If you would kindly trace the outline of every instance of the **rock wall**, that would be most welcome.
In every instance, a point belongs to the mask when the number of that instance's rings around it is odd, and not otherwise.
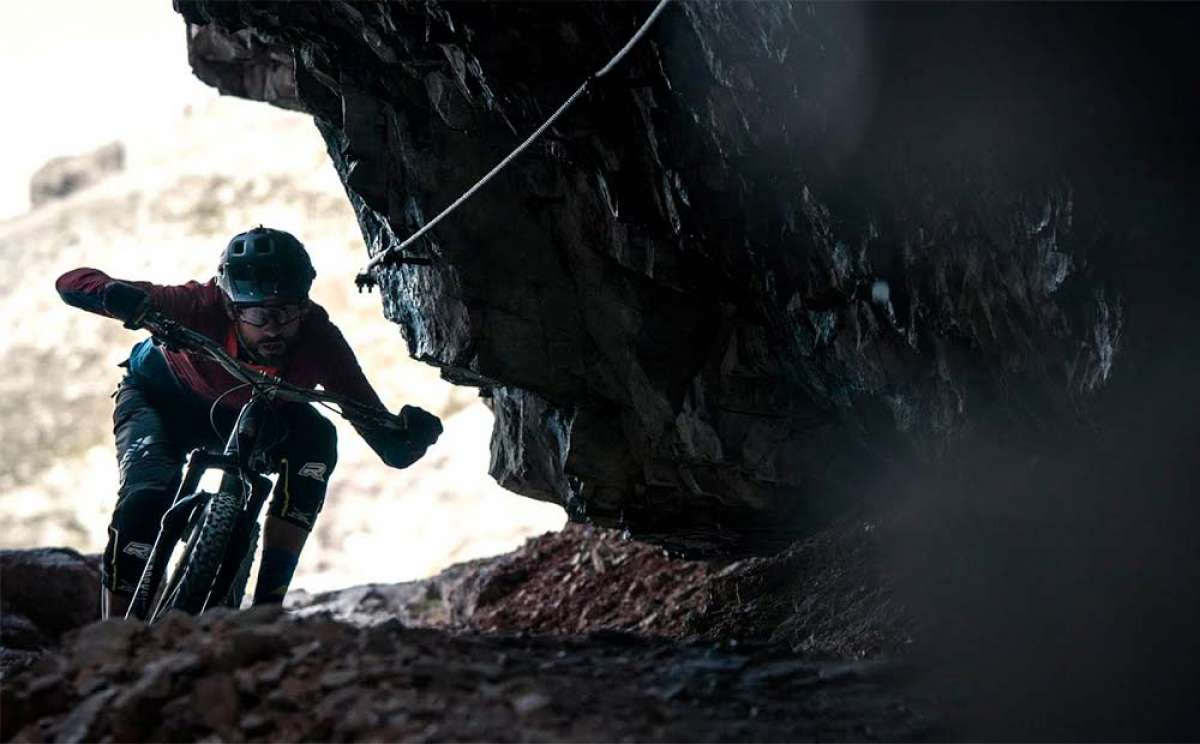
[[[1161,77],[1160,66],[1180,61],[1186,29],[1166,8],[1145,13],[1119,8],[686,2],[672,5],[614,75],[584,99],[534,147],[417,248],[433,266],[388,267],[378,275],[388,317],[401,326],[412,356],[440,367],[447,380],[479,387],[495,411],[492,474],[513,492],[564,504],[572,517],[690,549],[764,550],[809,531],[877,487],[883,469],[941,463],[977,431],[1037,447],[1057,437],[1081,437],[1095,402],[1124,356],[1130,297],[1122,261],[1153,237],[1138,226],[1153,163],[1170,163],[1189,142],[1187,120],[1170,116],[1187,82]],[[625,43],[652,8],[644,4],[239,3],[175,0],[190,29],[190,57],[198,75],[221,90],[311,112],[353,204],[371,255],[402,240],[473,184]]]
[[[25,667],[46,650],[55,647],[66,634],[95,620],[100,613],[99,555],[84,556],[68,548],[42,548],[33,550],[0,550],[0,680],[7,680],[12,673]]]

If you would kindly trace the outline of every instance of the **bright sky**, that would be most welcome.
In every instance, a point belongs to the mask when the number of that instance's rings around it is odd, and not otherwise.
[[[0,219],[28,210],[28,186],[30,175],[48,159],[60,155],[85,152],[114,139],[127,140],[179,116],[185,106],[210,99],[217,94],[192,76],[187,63],[185,29],[182,18],[172,10],[170,0],[5,0],[0,3],[0,88],[5,102],[0,131]]]

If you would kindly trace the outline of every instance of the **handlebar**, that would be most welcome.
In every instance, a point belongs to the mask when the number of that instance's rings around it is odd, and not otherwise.
[[[135,320],[126,322],[127,327],[147,329],[154,338],[168,347],[207,357],[217,363],[236,379],[250,386],[256,394],[279,400],[331,404],[343,418],[357,425],[402,431],[406,428],[401,418],[386,411],[332,393],[302,388],[249,367],[228,354],[222,347],[211,339],[155,311],[147,311]]]

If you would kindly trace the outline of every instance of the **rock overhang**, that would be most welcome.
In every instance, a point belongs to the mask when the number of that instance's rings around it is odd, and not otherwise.
[[[511,491],[563,504],[572,517],[701,552],[769,550],[810,531],[869,492],[883,469],[934,464],[975,431],[1003,429],[1015,438],[1053,430],[1070,437],[1120,359],[1127,320],[1109,254],[1129,248],[1111,214],[1135,189],[1112,184],[1139,153],[1121,146],[1122,125],[1093,117],[1123,112],[1136,88],[1127,80],[1112,89],[1088,67],[1106,55],[1080,10],[708,2],[672,5],[619,71],[419,247],[433,265],[386,268],[378,274],[385,314],[400,326],[412,356],[438,366],[449,381],[479,386],[496,414],[491,473]],[[323,135],[372,253],[398,243],[470,187],[626,41],[651,8],[642,4],[273,4],[176,0],[189,25],[190,57],[199,77],[229,93],[308,111]],[[1114,9],[1099,21],[1114,28],[1126,21]],[[1063,100],[1064,89],[1086,97],[1084,107]]]

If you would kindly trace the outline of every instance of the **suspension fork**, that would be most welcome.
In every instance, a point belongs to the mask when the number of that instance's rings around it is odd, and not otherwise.
[[[172,505],[162,519],[159,532],[127,613],[126,618],[144,619],[149,615],[150,605],[165,572],[172,551],[192,516],[204,507],[210,495],[198,490],[201,477],[209,468],[218,468],[224,471],[218,491],[246,496],[245,475],[254,471],[259,451],[257,441],[262,418],[259,412],[270,403],[256,394],[243,406],[229,435],[222,453],[218,454],[201,449],[192,450],[186,471]],[[253,511],[254,521],[270,487],[270,481],[260,475],[251,482],[250,499],[261,501]],[[247,549],[251,527],[248,523],[245,527],[246,536],[242,541],[242,551]],[[232,582],[232,576],[225,584],[225,591]],[[266,481],[265,488],[260,481]]]
[[[260,447],[264,417],[261,412],[270,404],[265,397],[256,394],[242,408],[227,441],[224,454],[236,463],[235,468],[226,468],[219,491],[248,495],[225,551],[225,555],[209,595],[208,603],[222,602],[236,578],[244,557],[250,549],[250,542],[254,526],[271,488],[271,481],[259,472],[266,454]],[[245,488],[247,475],[249,488]]]
[[[127,613],[126,618],[144,619],[148,616],[151,603],[163,576],[172,550],[193,515],[206,504],[209,494],[198,490],[201,477],[209,468],[223,468],[227,478],[231,469],[236,473],[237,467],[235,459],[224,453],[219,454],[197,449],[190,453],[185,475],[177,491],[172,504],[161,520],[159,532]]]

